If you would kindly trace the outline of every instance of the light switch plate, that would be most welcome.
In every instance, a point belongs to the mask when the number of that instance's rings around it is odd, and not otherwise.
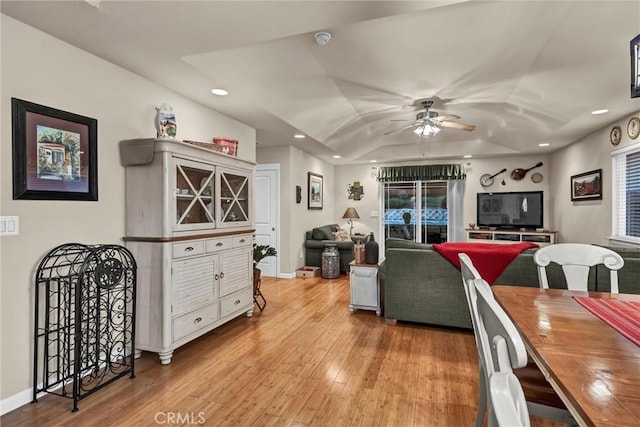
[[[377,218],[379,214],[378,211],[371,211],[371,215],[370,213],[371,218]]]
[[[0,219],[0,236],[11,236],[19,234],[19,216],[2,216]]]

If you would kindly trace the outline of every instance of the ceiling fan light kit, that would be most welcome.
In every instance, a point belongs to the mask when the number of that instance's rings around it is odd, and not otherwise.
[[[452,114],[441,115],[437,112],[428,110],[433,104],[433,100],[428,99],[419,103],[425,110],[418,113],[415,120],[391,120],[394,121],[413,121],[413,123],[398,129],[387,131],[384,135],[403,130],[413,128],[413,132],[420,137],[427,138],[437,135],[441,131],[443,127],[469,131],[473,131],[476,126],[465,124],[452,122],[449,120],[455,120],[460,118],[459,116]]]

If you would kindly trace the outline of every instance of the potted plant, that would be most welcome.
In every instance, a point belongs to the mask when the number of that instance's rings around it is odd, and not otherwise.
[[[255,295],[258,284],[260,280],[261,270],[257,268],[257,265],[265,258],[272,256],[277,256],[277,252],[276,249],[268,245],[258,245],[254,243],[253,246],[253,263],[254,267],[253,272],[253,285],[254,295]]]

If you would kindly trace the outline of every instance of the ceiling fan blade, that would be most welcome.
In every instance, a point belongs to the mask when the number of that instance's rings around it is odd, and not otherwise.
[[[476,127],[477,126],[460,123],[458,123],[443,121],[444,122],[440,122],[440,126],[450,128],[458,129],[468,131],[473,131]]]
[[[415,120],[401,119],[390,119],[390,121],[395,122],[406,122],[411,121],[415,122]]]
[[[459,119],[462,117],[456,115],[450,114],[446,114],[448,115],[440,115],[432,118],[439,121],[443,121]]]
[[[406,129],[412,128],[413,127],[417,125],[414,123],[410,125],[409,125],[393,130],[389,131],[384,133],[384,135],[387,135],[396,132]]]

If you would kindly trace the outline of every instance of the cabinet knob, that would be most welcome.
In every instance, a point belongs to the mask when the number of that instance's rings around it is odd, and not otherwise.
[[[223,243],[222,242],[218,242],[216,245],[216,247],[224,246],[223,245]]]
[[[219,276],[217,273],[215,276],[215,280],[219,280]]]
[[[245,243],[245,239],[241,239],[240,242],[241,243]]]
[[[220,278],[224,278],[224,273],[222,273],[224,272],[220,273]]]
[[[202,318],[200,317],[196,317],[198,318],[194,319],[193,323],[198,323],[202,321]]]
[[[185,252],[189,252],[194,250],[194,248],[190,246],[185,248]]]
[[[236,305],[240,304],[241,301],[239,300],[237,300],[233,303]]]

